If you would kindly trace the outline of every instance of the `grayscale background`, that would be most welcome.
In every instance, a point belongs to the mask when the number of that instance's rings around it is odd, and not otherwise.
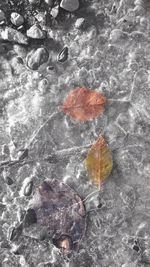
[[[5,267],[127,267],[143,267],[150,266],[150,4],[149,0],[85,0],[80,1],[80,8],[74,12],[67,12],[61,8],[57,17],[53,18],[50,14],[51,8],[43,1],[32,6],[28,0],[0,0],[0,8],[4,13],[5,17],[0,26],[0,266]],[[83,199],[92,193],[85,203],[87,214],[87,229],[82,241],[79,252],[74,254],[69,260],[64,259],[60,253],[51,242],[41,242],[36,239],[37,231],[35,227],[27,230],[14,241],[10,242],[11,231],[20,221],[36,188],[46,178],[56,178],[70,185]],[[101,116],[89,122],[81,123],[75,122],[61,112],[60,108],[69,92],[74,88],[84,86],[104,93],[108,100],[105,111]],[[99,192],[89,179],[83,164],[87,147],[94,143],[101,134],[105,137],[113,153],[113,170]],[[49,54],[47,61],[39,65],[37,70],[33,70],[28,67],[28,54],[32,59],[32,65],[36,59],[34,50],[45,46]],[[26,39],[26,33],[37,21],[47,33],[46,37],[37,41],[33,38]],[[11,12],[17,12],[22,15],[25,21],[22,28],[16,27],[10,20]],[[58,54],[66,45],[69,50],[68,59],[63,63],[58,62]],[[31,180],[33,184],[31,195],[25,197],[24,190]],[[49,162],[46,159],[48,155],[54,155],[53,161]],[[76,22],[78,18],[83,18],[83,25]],[[54,5],[59,5],[61,1],[54,1]],[[25,159],[19,159],[22,154]]]

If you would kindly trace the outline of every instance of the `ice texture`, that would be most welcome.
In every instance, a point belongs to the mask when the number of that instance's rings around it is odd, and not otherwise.
[[[52,71],[44,65],[37,71],[33,71],[27,68],[25,62],[27,53],[34,49],[36,44],[32,42],[28,48],[22,47],[17,44],[3,43],[0,48],[0,182],[0,266],[5,267],[99,267],[143,267],[150,266],[150,132],[150,20],[150,10],[148,0],[135,1],[131,0],[87,0],[82,2],[80,8],[75,15],[65,14],[60,23],[55,22],[54,27],[46,29],[48,41],[46,45],[50,55],[49,64],[55,67]],[[69,260],[65,259],[51,242],[40,241],[36,235],[38,228],[29,227],[16,240],[10,241],[10,237],[13,227],[19,225],[30,200],[37,187],[46,178],[55,178],[68,184],[77,192],[84,201],[87,212],[87,229],[78,253],[74,253]],[[79,123],[73,120],[61,112],[61,107],[68,93],[78,86],[84,86],[102,92],[107,98],[107,105],[104,114],[89,122]],[[100,191],[92,184],[87,175],[83,162],[89,148],[101,134],[105,137],[113,153],[113,171],[102,187]],[[67,61],[62,64],[56,62],[58,54],[66,45],[69,49],[69,56]],[[74,27],[77,17],[84,17],[87,22],[85,29],[81,30]],[[32,180],[33,184],[33,191],[30,196],[24,196],[23,191],[26,183]],[[23,57],[24,64],[20,64],[16,57]],[[4,2],[0,0],[0,8],[5,8]],[[11,7],[7,8],[9,15]],[[25,8],[28,1],[24,1]]]

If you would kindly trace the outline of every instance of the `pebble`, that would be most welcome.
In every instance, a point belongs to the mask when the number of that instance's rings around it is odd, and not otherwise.
[[[46,38],[46,31],[43,31],[40,26],[35,24],[36,25],[34,25],[30,28],[29,29],[28,31],[27,29],[27,36],[33,39],[42,39]]]
[[[35,4],[33,5],[39,4],[39,0],[28,0],[30,4]]]
[[[14,24],[16,26],[20,26],[24,23],[24,19],[23,16],[22,16],[19,14],[15,12],[14,12],[12,13],[11,14],[11,20],[12,24]]]
[[[38,88],[41,94],[45,94],[46,93],[49,86],[49,81],[45,78],[43,79],[39,82]]]
[[[7,176],[9,177],[6,177],[5,181],[8,186],[9,184],[9,186],[13,184],[13,179],[12,181],[11,177]]]
[[[38,222],[37,221],[36,213],[35,213],[34,209],[28,209],[25,216],[24,220],[24,224],[26,228],[27,227],[34,223]]]
[[[59,6],[58,5],[56,6],[53,8],[52,8],[50,13],[53,18],[56,18],[58,16],[59,12]]]
[[[1,9],[0,12],[0,21],[6,20],[5,19],[5,15],[3,11]]]
[[[78,29],[82,28],[83,24],[84,26],[85,20],[84,18],[78,18],[75,23],[75,28]]]
[[[17,58],[16,56],[17,63],[19,64],[23,64],[24,63],[22,58],[18,56]]]
[[[11,240],[9,241],[11,241],[17,238],[17,237],[21,235],[22,231],[22,225],[19,225],[19,226],[15,228],[14,226],[12,230],[13,231],[11,231],[9,239]]]
[[[49,6],[53,6],[54,0],[45,0],[45,3],[49,5]]]
[[[116,42],[120,41],[120,40],[124,41],[128,40],[129,36],[128,33],[124,32],[119,29],[114,29],[110,34],[110,38],[111,42],[115,43]]]
[[[62,62],[61,63],[65,62],[68,58],[68,47],[64,47],[62,51],[59,53],[58,58],[58,62]]]
[[[47,62],[49,58],[49,54],[47,50],[45,49],[47,48],[41,47],[43,48],[39,48],[35,50],[32,50],[27,56],[27,65],[30,69],[35,70],[36,70],[43,64]]]
[[[6,41],[22,44],[27,45],[28,43],[28,39],[25,35],[10,27],[5,27],[4,29],[0,29],[0,40],[8,40]]]
[[[62,0],[60,4],[60,7],[70,12],[76,11],[79,7],[79,1],[77,0]]]
[[[24,191],[24,195],[26,196],[30,196],[32,192],[33,186],[33,181],[31,181],[25,186]]]
[[[54,70],[54,66],[50,65],[48,66],[47,67],[47,72],[50,72]]]
[[[35,14],[35,17],[40,24],[40,25],[44,25],[42,26],[46,25],[46,13],[44,12],[38,12],[36,16]]]

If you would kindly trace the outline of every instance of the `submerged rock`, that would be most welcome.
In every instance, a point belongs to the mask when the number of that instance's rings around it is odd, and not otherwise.
[[[40,0],[28,0],[30,4],[31,4],[35,5],[40,3]]]
[[[15,12],[14,11],[11,15],[11,22],[16,26],[21,26],[24,22],[24,18],[19,14]]]
[[[48,6],[53,6],[54,0],[44,0],[46,4],[50,5]]]
[[[30,28],[29,29],[28,31],[27,29],[27,36],[33,39],[42,39],[46,38],[46,31],[43,31],[40,26],[35,24],[36,25],[34,25]]]
[[[60,7],[70,12],[76,11],[79,7],[79,1],[77,0],[62,0],[60,4]]]
[[[27,60],[26,58],[27,65],[30,69],[35,70],[36,70],[43,64],[47,62],[49,58],[49,54],[46,48],[42,47],[43,48],[39,48],[35,50],[32,50],[27,56]]]
[[[78,18],[75,23],[75,28],[77,29],[81,29],[85,23],[85,19],[83,18]]]
[[[26,196],[30,196],[32,192],[33,185],[33,181],[29,181],[31,182],[27,183],[24,189],[24,195]]]
[[[58,16],[59,12],[59,6],[58,5],[53,8],[52,9],[50,13],[53,18],[56,18]]]
[[[68,47],[64,47],[62,51],[59,53],[58,58],[58,62],[62,62],[61,63],[65,62],[68,58]]]
[[[3,11],[1,9],[0,12],[0,22],[4,20],[5,20],[5,15]]]
[[[18,44],[23,44],[27,45],[28,43],[28,39],[25,35],[18,31],[10,27],[6,27],[4,28],[0,28],[0,40],[5,40],[11,42],[20,43]]]

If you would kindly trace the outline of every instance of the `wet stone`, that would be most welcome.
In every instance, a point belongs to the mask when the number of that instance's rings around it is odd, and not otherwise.
[[[0,21],[6,20],[5,19],[5,15],[3,11],[1,9],[0,12]]]
[[[37,5],[40,3],[40,0],[28,0],[30,4]]]
[[[11,185],[13,184],[13,179],[12,181],[11,176],[10,178],[9,176],[5,178],[5,180],[6,184]]]
[[[59,12],[59,6],[58,5],[53,8],[52,9],[50,13],[53,18],[56,18],[58,16]]]
[[[4,29],[0,29],[0,40],[5,40],[10,42],[22,44],[27,45],[28,43],[28,39],[25,35],[18,31],[10,27],[5,27]]]
[[[14,227],[11,231],[10,236],[9,240],[10,238],[10,241],[14,240],[20,236],[22,232],[22,225],[21,223],[18,227]]]
[[[21,26],[24,22],[24,18],[19,14],[15,12],[14,11],[11,15],[11,20],[12,24],[14,24],[16,26]]]
[[[48,66],[47,67],[47,72],[50,72],[54,70],[54,66],[50,65]]]
[[[49,86],[49,81],[45,78],[43,79],[39,82],[38,88],[41,94],[42,94],[46,93]]]
[[[136,252],[139,252],[140,249],[139,248],[137,245],[134,245],[133,248]]]
[[[31,181],[25,186],[24,191],[24,195],[26,196],[30,196],[32,192],[33,185],[33,181]]]
[[[31,209],[28,209],[25,215],[25,217],[23,221],[25,227],[27,227],[37,222],[37,218],[36,213],[34,209],[30,208]]]
[[[54,0],[44,0],[46,4],[50,5],[48,6],[53,6]]]
[[[60,4],[60,7],[70,12],[72,12],[76,11],[79,7],[79,1],[77,0],[62,0]]]
[[[36,25],[34,25],[30,28],[27,30],[27,36],[33,39],[45,39],[46,37],[46,32],[42,30],[40,26],[35,24]]]
[[[27,61],[26,59],[27,65],[28,67],[33,70],[37,70],[40,66],[48,61],[49,55],[48,50],[47,52],[46,48],[39,48],[35,50],[32,50],[27,56]]]
[[[58,62],[62,62],[61,63],[65,62],[68,58],[68,47],[64,47],[66,48],[62,48],[64,49],[59,53],[58,58]]]
[[[17,59],[17,63],[22,64],[23,64],[23,59],[22,58],[18,56]]]
[[[85,19],[83,18],[78,18],[75,23],[75,27],[76,29],[80,29],[84,26],[85,22]]]

